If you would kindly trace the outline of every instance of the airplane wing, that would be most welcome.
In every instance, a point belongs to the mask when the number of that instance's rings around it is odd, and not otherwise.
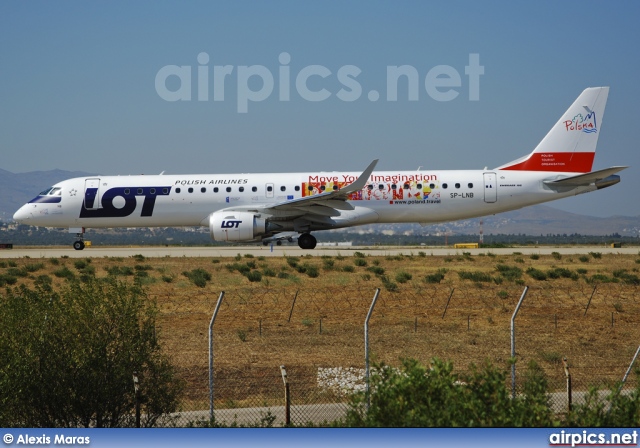
[[[224,211],[245,211],[270,215],[273,221],[283,220],[302,219],[312,222],[330,224],[334,223],[333,218],[341,215],[340,211],[349,211],[355,208],[347,201],[349,194],[364,189],[378,161],[375,158],[354,182],[340,189],[282,202],[271,204],[231,207],[224,209]],[[207,225],[208,217],[201,225]]]
[[[550,187],[572,187],[587,186],[603,180],[607,178],[615,173],[627,168],[627,166],[617,166],[588,173],[554,180],[545,180],[544,183]]]
[[[282,202],[264,208],[265,212],[278,215],[282,212],[287,215],[315,215],[319,217],[332,217],[340,215],[340,210],[354,210],[353,206],[347,202],[349,195],[364,188],[375,167],[379,160],[375,158],[354,182],[340,189]]]

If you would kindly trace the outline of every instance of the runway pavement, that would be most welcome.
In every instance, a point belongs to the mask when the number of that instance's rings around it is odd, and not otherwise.
[[[6,249],[0,250],[0,259],[7,258],[59,258],[63,256],[77,258],[128,257],[139,254],[150,258],[173,257],[233,257],[239,254],[243,255],[250,254],[256,256],[302,256],[306,255],[319,256],[325,255],[334,256],[339,254],[347,256],[357,251],[374,256],[391,256],[400,254],[407,255],[423,252],[427,255],[443,256],[448,255],[460,255],[464,252],[473,255],[490,252],[498,255],[518,252],[526,255],[533,254],[550,254],[554,251],[564,255],[578,255],[593,252],[636,255],[640,253],[640,247],[632,247],[612,248],[608,246],[547,246],[525,247],[469,249],[456,249],[452,246],[446,247],[420,246],[392,246],[378,247],[356,246],[319,246],[313,250],[303,250],[295,245],[271,246],[256,245],[252,246],[165,247],[161,246],[109,247],[100,246],[88,247],[81,251],[77,251],[70,247],[37,247],[19,246],[12,249]]]

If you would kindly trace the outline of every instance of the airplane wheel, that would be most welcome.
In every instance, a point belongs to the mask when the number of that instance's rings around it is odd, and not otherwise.
[[[85,245],[83,241],[75,241],[73,244],[73,248],[76,250],[83,250],[85,247]]]
[[[308,233],[304,233],[299,236],[298,240],[298,244],[301,249],[313,249],[317,246],[317,241],[315,237]]]
[[[276,242],[277,246],[281,246],[282,245],[282,241],[279,240]]]

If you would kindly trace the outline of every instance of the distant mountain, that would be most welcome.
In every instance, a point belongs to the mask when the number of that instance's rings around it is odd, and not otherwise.
[[[447,223],[430,225],[422,227],[417,224],[384,224],[355,227],[341,230],[351,233],[375,233],[415,235],[435,234],[449,232],[455,234],[478,234],[482,218],[484,234],[516,234],[537,235],[560,234],[603,235],[618,234],[624,236],[640,236],[640,216],[633,217],[617,216],[603,218],[574,214],[543,205],[537,205],[518,210],[485,217]],[[94,173],[74,172],[61,170],[41,171],[15,174],[0,168],[0,221],[10,222],[15,211],[43,190],[62,180],[75,177],[94,176]]]
[[[37,171],[25,173],[12,173],[8,171],[0,169],[0,220],[7,222],[12,220],[13,213],[25,203],[36,196],[40,192],[56,183],[69,178],[94,175],[92,173],[88,173],[76,171],[52,170],[48,171]]]
[[[509,234],[540,235],[556,234],[605,235],[618,234],[624,236],[632,236],[636,237],[640,235],[640,216],[633,217],[617,216],[602,218],[576,214],[567,212],[543,205],[535,205],[518,210],[472,219],[429,225],[422,227],[417,224],[378,224],[340,230],[351,233],[383,233],[389,235],[424,235],[445,234],[478,235],[480,231],[480,220],[485,235]]]

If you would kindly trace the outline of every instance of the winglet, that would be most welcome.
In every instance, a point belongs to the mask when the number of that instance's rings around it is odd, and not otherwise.
[[[374,159],[369,165],[362,173],[354,182],[339,190],[340,194],[349,194],[356,191],[362,190],[366,185],[373,171],[379,160],[380,159]]]

